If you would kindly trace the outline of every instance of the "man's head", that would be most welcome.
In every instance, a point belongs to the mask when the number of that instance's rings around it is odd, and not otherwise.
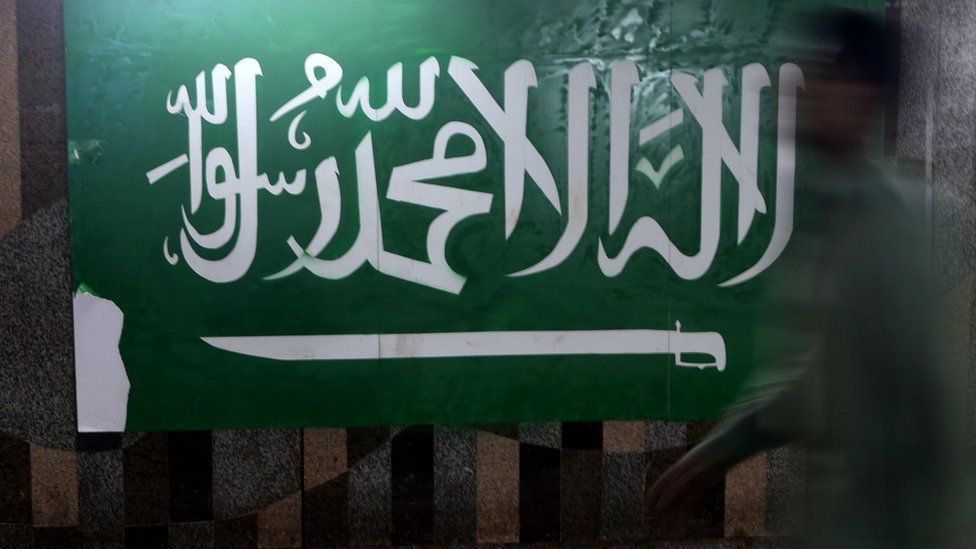
[[[808,79],[807,90],[812,110],[809,120],[812,137],[828,153],[838,156],[856,155],[862,151],[867,134],[875,127],[875,123],[888,96],[897,86],[897,62],[891,42],[885,30],[883,22],[870,15],[851,11],[834,11],[822,16],[819,22],[814,26],[820,59]]]

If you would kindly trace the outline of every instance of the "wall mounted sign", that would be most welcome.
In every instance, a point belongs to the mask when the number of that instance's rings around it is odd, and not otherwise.
[[[604,3],[473,0],[146,2],[74,1],[65,5],[70,180],[79,420],[81,431],[554,420],[712,417],[729,402],[752,360],[752,329],[761,287],[794,236],[795,185],[804,160],[795,145],[796,101],[804,86],[804,71],[771,46],[794,2],[744,0]]]

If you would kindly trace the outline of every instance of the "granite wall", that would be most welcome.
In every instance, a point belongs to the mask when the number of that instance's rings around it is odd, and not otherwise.
[[[561,542],[570,543],[656,543],[669,546],[729,546],[773,544],[796,523],[791,504],[802,485],[801,450],[791,447],[763,454],[737,467],[694,508],[679,516],[655,516],[644,504],[646,485],[707,431],[709,423],[603,422],[378,428],[95,434],[76,434],[72,347],[61,4],[58,0],[0,0],[0,380],[0,547],[269,547]],[[901,92],[889,111],[887,143],[890,163],[931,184],[938,262],[951,307],[947,315],[961,345],[956,356],[962,383],[974,394],[972,350],[973,259],[976,248],[976,37],[976,2],[969,0],[918,0],[893,4],[888,19],[897,28],[927,27],[928,39],[904,40]]]

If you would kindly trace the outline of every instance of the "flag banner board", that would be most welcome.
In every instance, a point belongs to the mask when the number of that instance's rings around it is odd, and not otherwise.
[[[795,239],[796,189],[810,163],[795,137],[805,70],[778,43],[796,10],[823,4],[774,0],[638,0],[627,2],[496,0],[237,0],[232,2],[80,0],[65,3],[69,173],[79,430],[90,431],[714,417],[730,402],[755,360],[755,331],[765,286]],[[846,3],[881,10],[880,1]]]

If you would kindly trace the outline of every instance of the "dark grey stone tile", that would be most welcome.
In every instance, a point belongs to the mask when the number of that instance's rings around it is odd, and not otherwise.
[[[169,475],[168,442],[166,433],[149,433],[138,443],[123,450],[125,509],[125,524],[130,525],[154,525],[167,524],[169,520]]]
[[[805,474],[805,453],[800,445],[791,445],[768,451],[766,497],[766,531],[772,535],[789,535],[797,532],[802,518],[802,503]]]
[[[214,526],[212,522],[186,522],[182,523],[174,523],[169,525],[169,542],[172,548],[191,549],[210,549],[214,547]]]
[[[437,426],[434,432],[434,541],[439,544],[454,543],[472,543],[476,540],[477,519],[476,478],[477,457],[476,432],[471,429]]]
[[[548,448],[559,449],[562,443],[562,428],[560,422],[535,422],[531,423],[523,423],[519,424],[519,438],[520,442]]]
[[[165,549],[170,546],[168,535],[168,529],[166,525],[155,525],[151,526],[130,526],[125,528],[125,548],[130,549]]]
[[[603,499],[605,492],[603,488],[604,479],[603,456],[602,450],[578,450],[564,449],[561,453],[560,484],[560,542],[565,543],[595,543],[601,540]],[[575,442],[589,444],[595,436],[591,433],[585,434]],[[564,444],[567,438],[564,430]]]
[[[603,480],[602,535],[604,540],[612,542],[635,541],[643,539],[644,521],[644,491],[646,466],[644,453],[631,452],[625,453],[610,452],[603,455]]]
[[[653,451],[684,447],[688,441],[688,427],[687,423],[681,422],[657,421],[649,421],[647,424],[647,434],[646,438],[648,451]]]
[[[211,431],[175,431],[168,434],[169,516],[171,522],[196,522],[213,519],[213,455]]]
[[[300,490],[302,473],[301,430],[249,430],[245,431],[214,431],[213,449],[214,499],[214,518],[228,518],[256,511],[291,494]]]
[[[17,0],[18,39],[19,100],[21,107],[21,133],[22,205],[25,218],[52,203],[67,196],[67,170],[65,104],[63,22],[62,1]]]
[[[354,463],[351,455],[349,461],[349,482],[348,486],[349,508],[349,536],[351,545],[386,545],[390,543],[390,527],[392,488],[391,483],[391,445],[389,439],[386,442],[361,457]],[[354,439],[359,429],[349,429],[349,452],[360,446]]]
[[[71,310],[69,249],[66,202],[61,200],[25,219],[0,242],[0,331],[3,335],[4,344],[0,346],[0,373],[5,381],[0,386],[0,429],[31,442],[57,449],[70,450],[74,448],[76,424],[73,357],[73,332]]]
[[[30,549],[34,547],[34,528],[28,524],[4,524],[0,523],[0,547],[15,549]]]
[[[0,433],[0,480],[0,523],[32,524],[32,514],[31,449],[30,444],[16,438]]]
[[[920,159],[925,159],[926,120],[927,122],[930,98],[934,108],[934,92],[938,70],[939,48],[938,28],[932,28],[931,22],[937,20],[937,2],[904,2],[901,6],[901,22],[902,36],[900,42],[900,54],[898,124],[898,141],[897,148],[899,156]]]
[[[252,514],[231,519],[215,521],[214,526],[215,547],[219,549],[244,549],[257,547],[258,541],[258,534],[256,516]]]
[[[78,457],[78,467],[79,529],[83,545],[103,547],[122,546],[124,542],[124,523],[123,457],[121,449],[102,452],[79,452]]]

